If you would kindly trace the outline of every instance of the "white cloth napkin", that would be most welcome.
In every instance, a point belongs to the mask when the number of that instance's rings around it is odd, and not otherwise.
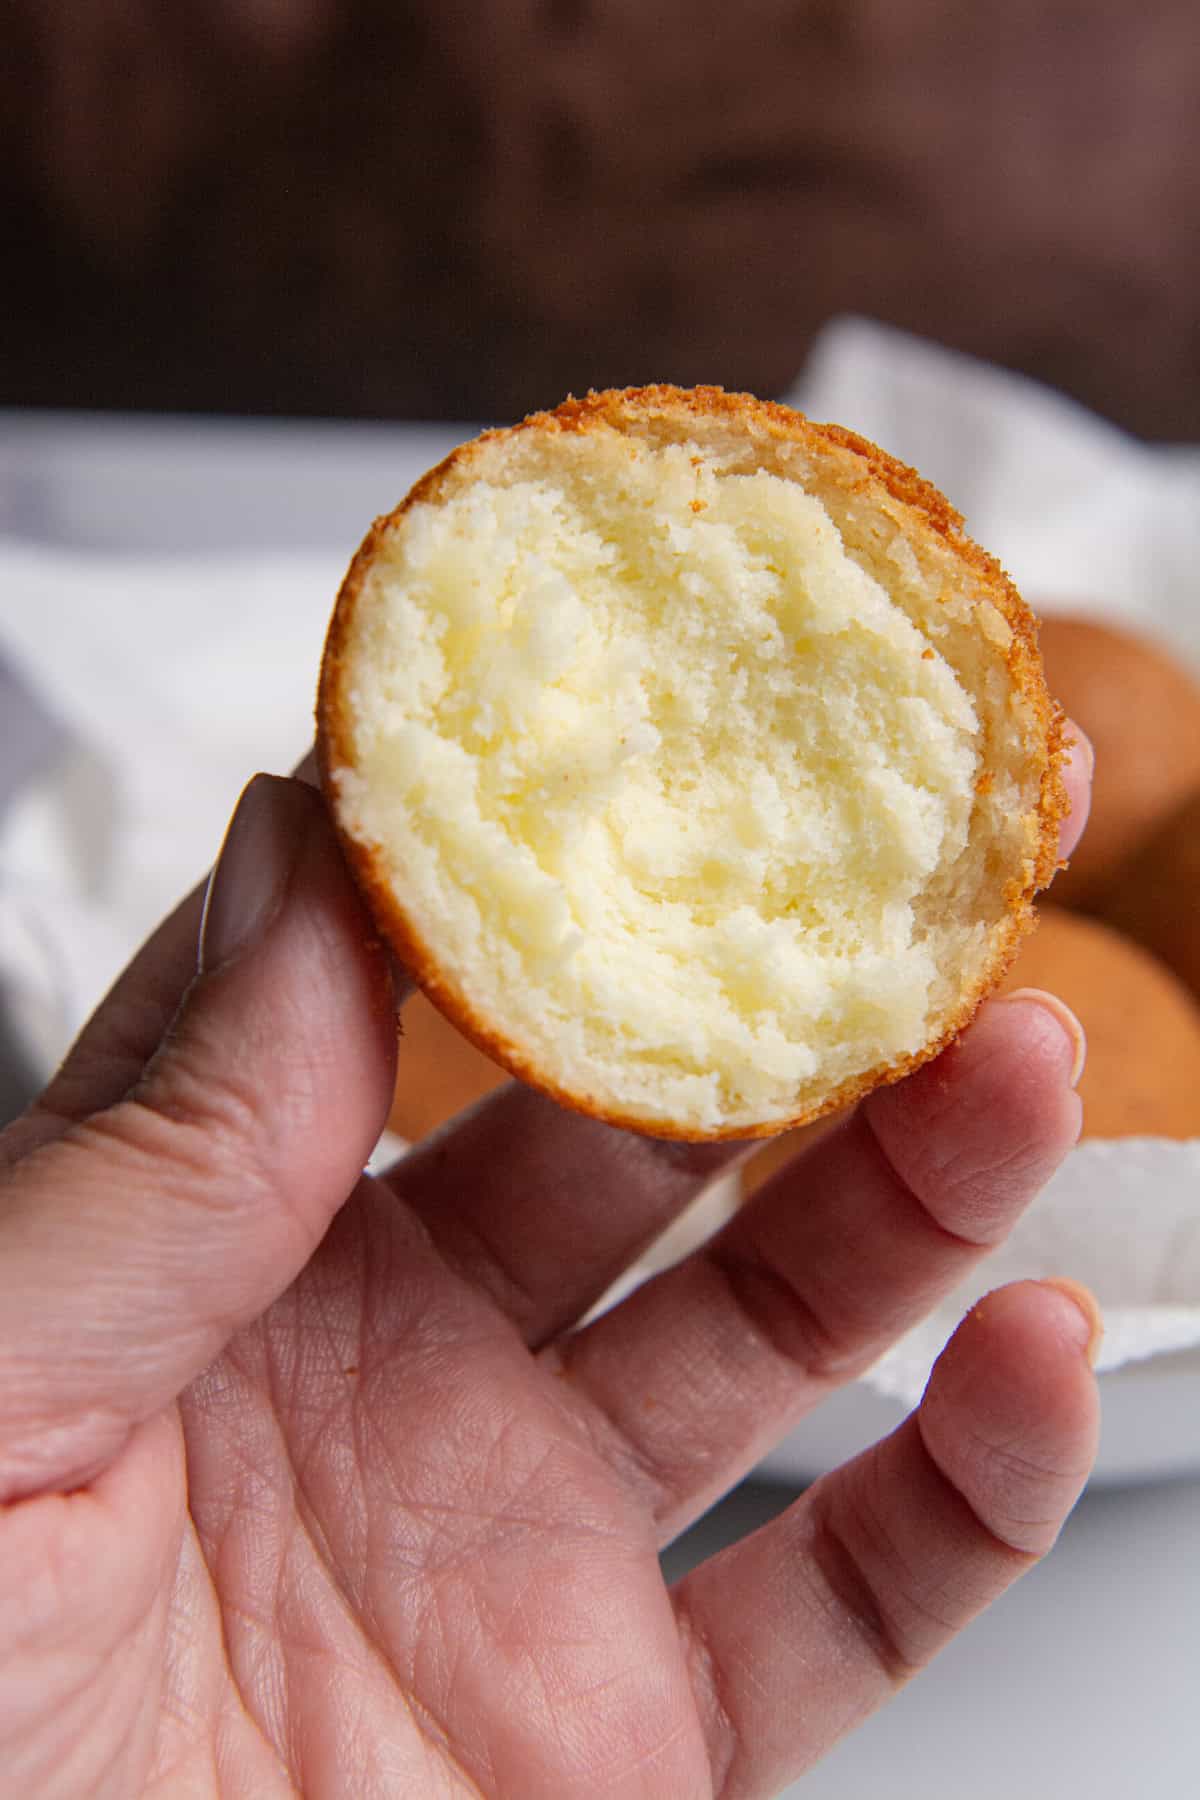
[[[0,825],[0,969],[40,1060],[52,1067],[134,949],[211,864],[239,790],[254,771],[287,772],[311,744],[313,697],[325,625],[346,558],[340,555],[145,558],[58,551],[11,541],[0,543],[0,651],[70,733],[62,754],[12,802]]]

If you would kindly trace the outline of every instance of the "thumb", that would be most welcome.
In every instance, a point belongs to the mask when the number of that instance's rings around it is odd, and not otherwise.
[[[385,1119],[392,1092],[396,1034],[388,963],[348,876],[320,797],[301,783],[259,775],[243,793],[211,881],[201,938],[200,967],[159,1047],[125,1096],[22,1155],[0,1176],[0,1500],[84,1481],[118,1451],[132,1427],[164,1406],[218,1353],[236,1329],[261,1313],[296,1277],[355,1184]]]

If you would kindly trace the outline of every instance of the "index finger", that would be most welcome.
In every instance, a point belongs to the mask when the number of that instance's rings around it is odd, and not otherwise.
[[[1060,826],[1060,856],[1064,861],[1073,853],[1085,829],[1090,809],[1091,791],[1095,760],[1093,747],[1086,733],[1074,721],[1067,719],[1063,734],[1069,747],[1068,759],[1063,769],[1063,778],[1067,789],[1069,809]]]

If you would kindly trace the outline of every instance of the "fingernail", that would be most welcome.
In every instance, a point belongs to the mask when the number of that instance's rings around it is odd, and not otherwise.
[[[1071,719],[1065,721],[1064,735],[1066,758],[1063,773],[1071,808],[1059,825],[1059,863],[1065,866],[1074,853],[1085,830],[1091,807],[1095,757],[1093,747],[1088,737]]]
[[[320,786],[316,750],[309,749],[292,771],[292,778],[314,788]]]
[[[1041,989],[1031,988],[1018,988],[1001,997],[1006,1003],[1034,1005],[1055,1019],[1071,1047],[1072,1061],[1069,1080],[1071,1088],[1077,1087],[1085,1068],[1087,1051],[1086,1035],[1080,1022],[1072,1010],[1058,997]]]
[[[240,955],[262,939],[282,906],[291,876],[312,825],[318,800],[312,790],[290,780],[259,774],[248,783],[236,807],[209,882],[200,936],[199,968],[206,973]]]
[[[1048,1278],[1038,1284],[1059,1293],[1072,1303],[1075,1313],[1072,1328],[1080,1347],[1084,1352],[1090,1366],[1095,1367],[1104,1336],[1103,1316],[1098,1301],[1088,1288],[1070,1278]]]
[[[1090,784],[1095,772],[1095,751],[1090,738],[1074,720],[1067,719],[1064,734],[1068,750],[1068,762],[1073,765],[1080,763]]]

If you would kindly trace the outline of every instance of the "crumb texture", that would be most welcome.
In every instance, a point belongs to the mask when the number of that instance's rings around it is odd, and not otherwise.
[[[864,1073],[916,1055],[984,968],[1007,919],[1006,883],[1028,871],[1037,783],[1021,765],[1030,728],[1005,668],[1012,632],[939,538],[914,534],[902,503],[833,478],[786,442],[750,457],[723,426],[686,436],[598,427],[583,432],[527,432],[485,441],[434,495],[403,508],[378,536],[340,656],[344,756],[333,776],[342,828],[369,851],[419,941],[431,948],[443,989],[559,1089],[647,1127],[683,1121],[700,1135],[799,1118]]]

